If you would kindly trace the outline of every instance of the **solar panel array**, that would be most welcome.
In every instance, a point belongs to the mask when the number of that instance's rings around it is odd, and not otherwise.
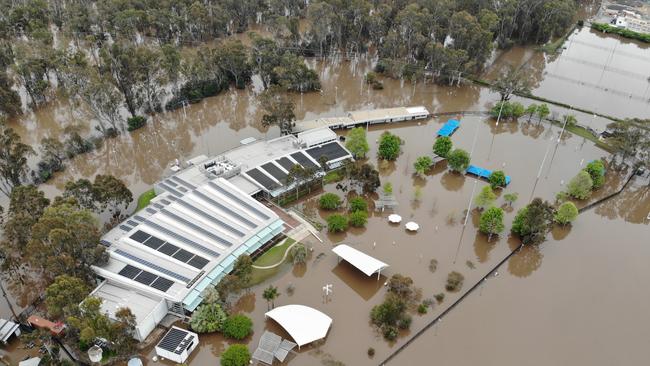
[[[177,279],[183,282],[188,283],[192,280],[188,278],[165,268],[138,257],[130,253],[124,251],[120,249],[118,249],[114,252],[135,262],[142,264],[152,269],[165,274],[169,276]]]
[[[277,160],[276,159],[276,163],[283,167],[285,170],[290,171],[293,167],[293,166],[297,164],[288,158],[286,157],[284,157]]]
[[[272,162],[268,162],[268,163],[262,165],[261,168],[271,175],[277,180],[281,182],[285,182],[287,177],[287,173],[286,173],[279,168],[274,164]]]
[[[176,354],[180,354],[188,348],[192,344],[194,339],[194,335],[190,335],[188,332],[181,329],[176,328],[172,328],[163,338],[156,346],[170,352],[174,352]]]
[[[306,151],[309,155],[317,161],[319,161],[323,156],[327,158],[328,161],[337,159],[345,156],[350,154],[337,142],[332,142],[316,147],[311,148]]]
[[[118,274],[130,279],[134,280],[158,290],[165,292],[172,286],[174,282],[170,280],[153,274],[136,267],[130,265],[126,265]]]
[[[247,171],[246,174],[256,181],[268,190],[273,190],[281,186],[258,169],[254,168]]]
[[[293,153],[290,156],[296,161],[306,168],[316,169],[321,168],[316,164],[303,153],[300,150],[299,152]]]
[[[183,243],[193,247],[203,252],[213,256],[217,258],[220,254],[217,252],[202,245],[195,242],[176,232],[166,228],[148,219],[145,223],[155,229]]]
[[[152,249],[172,257],[182,262],[189,264],[198,269],[202,269],[209,261],[209,260],[176,246],[141,230],[139,230],[130,236],[131,239]]]

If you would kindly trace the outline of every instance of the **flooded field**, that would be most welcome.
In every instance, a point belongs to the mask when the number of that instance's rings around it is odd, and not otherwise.
[[[389,225],[386,219],[388,213],[373,213],[366,228],[335,235],[322,234],[325,244],[312,239],[308,242],[314,249],[311,259],[304,268],[287,265],[271,280],[254,288],[235,307],[249,314],[255,323],[255,332],[248,343],[253,350],[265,328],[288,337],[275,323],[263,320],[267,305],[261,296],[262,289],[272,283],[283,293],[275,302],[277,306],[295,303],[308,305],[324,311],[335,320],[323,344],[304,347],[288,364],[295,365],[333,364],[335,360],[347,365],[375,365],[410,334],[405,332],[395,344],[386,343],[369,323],[369,310],[383,300],[385,276],[380,279],[366,277],[344,262],[340,263],[330,250],[335,243],[347,243],[389,264],[384,276],[400,273],[411,276],[426,299],[444,290],[444,283],[449,272],[455,269],[465,275],[466,288],[479,279],[519,243],[505,235],[488,243],[485,236],[477,233],[478,217],[473,211],[464,229],[464,212],[471,198],[485,183],[465,176],[448,173],[443,165],[435,169],[424,179],[413,176],[412,164],[416,157],[427,153],[431,147],[435,132],[444,120],[433,120],[420,124],[414,123],[390,129],[405,140],[404,152],[395,163],[381,167],[382,181],[391,181],[400,206],[396,211],[406,219],[420,223],[421,229],[415,234],[405,231],[404,227]],[[514,209],[526,204],[531,195],[542,160],[547,155],[534,195],[549,198],[562,188],[562,182],[571,178],[580,167],[580,163],[603,156],[603,152],[575,137],[567,135],[556,145],[559,129],[545,125],[502,124],[496,127],[493,121],[475,117],[464,117],[460,128],[452,138],[456,146],[473,151],[473,163],[489,168],[503,168],[513,179],[506,192],[518,192],[521,196]],[[543,249],[528,248],[511,259],[507,266],[508,273],[524,282],[546,264]],[[191,359],[191,363],[202,364],[208,362],[226,347],[223,339],[217,336],[208,336]],[[444,302],[424,316],[414,315],[412,330],[417,331],[460,295],[447,292]],[[315,210],[309,199],[296,207],[313,213],[317,219],[326,217],[327,213]],[[321,287],[332,283],[334,291],[329,302],[324,302]],[[369,131],[369,141],[374,142],[384,129],[376,128]],[[376,144],[371,143],[370,161],[376,165]],[[430,272],[429,263],[434,257],[439,263],[435,273]],[[554,235],[572,240],[571,233],[557,231]],[[414,201],[416,187],[421,187],[421,201]],[[369,346],[376,350],[375,358],[369,358],[366,353]],[[508,210],[506,221],[509,225],[515,210]],[[295,288],[293,295],[286,294],[289,284]],[[551,155],[557,147],[556,158],[551,161]],[[326,190],[335,192],[334,186],[327,186]],[[590,225],[584,220],[575,225]],[[516,152],[525,150],[526,158]],[[489,311],[499,311],[495,304]],[[462,305],[455,312],[464,312]]]
[[[558,101],[597,113],[620,118],[650,118],[650,46],[611,35],[607,35],[593,30],[586,26],[572,34],[564,44],[560,54],[550,56],[526,47],[516,47],[500,56],[487,74],[488,78],[497,77],[500,66],[506,63],[514,65],[524,65],[529,68],[532,84],[531,92],[535,95],[552,100]]]
[[[397,365],[430,359],[445,364],[552,364],[639,364],[646,359],[642,342],[650,335],[643,321],[650,298],[642,290],[650,278],[650,269],[646,264],[650,188],[636,183],[620,196],[580,216],[573,228],[554,231],[540,248],[527,247],[502,267],[499,277],[492,279],[392,362]],[[316,307],[335,319],[325,342],[305,347],[289,358],[289,365],[376,365],[410,335],[407,331],[392,345],[370,326],[369,310],[384,299],[384,279],[366,278],[349,265],[339,262],[330,250],[335,243],[348,243],[391,265],[384,275],[401,273],[412,277],[426,299],[443,290],[447,274],[454,269],[464,274],[466,289],[484,275],[519,243],[505,235],[488,243],[485,236],[477,233],[478,216],[473,210],[464,226],[466,207],[485,182],[447,172],[444,165],[435,168],[424,178],[414,176],[413,161],[430,152],[436,131],[447,118],[388,127],[406,142],[397,162],[380,165],[381,180],[391,182],[400,205],[396,211],[407,221],[417,221],[422,229],[414,234],[406,232],[403,226],[388,226],[386,213],[372,213],[366,228],[337,235],[320,234],[325,243],[312,238],[307,242],[315,249],[306,267],[295,267],[283,265],[275,277],[244,294],[234,307],[252,317],[256,332],[246,341],[252,351],[265,328],[285,337],[289,336],[274,323],[263,319],[267,306],[260,293],[270,282],[282,292],[275,306],[296,303]],[[41,188],[53,197],[68,180],[103,173],[123,178],[136,197],[166,174],[173,159],[185,160],[199,154],[214,154],[237,146],[244,137],[278,137],[280,129],[264,127],[259,123],[262,113],[256,100],[257,87],[233,90],[178,111],[155,115],[145,128],[107,141],[101,149],[68,162],[67,169]],[[610,115],[649,117],[648,102],[610,92],[629,89],[634,96],[649,97],[646,83],[638,76],[626,79],[625,73],[642,73],[648,68],[648,49],[609,40],[584,28],[564,45],[568,48],[558,57],[551,60],[531,49],[515,48],[498,58],[492,73],[505,63],[526,62],[534,68],[535,94]],[[465,116],[452,139],[455,145],[472,152],[472,163],[488,169],[501,169],[513,178],[506,192],[519,192],[519,199],[505,216],[507,230],[516,210],[537,196],[550,200],[589,161],[607,155],[587,140],[564,132],[560,137],[560,128],[533,122],[499,123],[480,117]],[[362,79],[374,61],[364,58],[354,61],[309,61],[321,76],[323,92],[295,96],[297,119],[340,115],[349,110],[424,104],[433,113],[487,110],[497,98],[490,90],[472,85],[452,87],[384,80],[385,90],[372,91]],[[89,120],[84,111],[62,100],[11,123],[27,143],[36,144],[43,137],[60,135],[65,126]],[[218,335],[205,336],[189,361],[193,365],[217,364],[215,360],[228,344]],[[413,314],[412,333],[418,330],[460,295],[447,293],[445,301],[423,316]],[[387,126],[369,129],[370,162],[378,166],[375,142]],[[305,200],[295,207],[322,220],[327,214],[314,209],[313,201]],[[20,307],[31,301],[21,289],[13,289]],[[329,302],[323,300],[322,287],[332,283],[334,291]],[[606,125],[605,119],[580,114],[595,124]],[[434,274],[429,269],[429,261],[435,258],[439,264]],[[151,361],[151,352],[144,351],[148,365],[170,363]],[[369,346],[377,351],[373,359],[366,356]],[[1,303],[0,316],[8,317],[8,309]],[[586,60],[608,68],[586,65]],[[286,289],[290,285],[295,289],[291,296]],[[418,188],[422,196],[415,200]]]

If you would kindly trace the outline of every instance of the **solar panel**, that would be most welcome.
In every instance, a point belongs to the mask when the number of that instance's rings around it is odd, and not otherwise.
[[[131,254],[119,249],[118,248],[115,252],[120,255],[124,257],[144,265],[152,269],[169,276],[184,282],[188,283],[192,280],[188,278],[179,274],[143,259]]]
[[[161,199],[160,202],[161,202],[166,205],[172,204],[171,203],[171,202],[165,199]]]
[[[222,221],[190,204],[182,200],[178,200],[179,204],[189,210],[214,223],[224,228],[230,232],[238,236],[243,237],[245,234],[242,232]]]
[[[120,225],[119,228],[124,231],[127,232],[133,229],[129,226],[125,225]]]
[[[346,156],[350,154],[337,142],[331,142],[320,146],[308,149],[306,152],[317,161],[321,161],[321,157],[326,157],[328,161],[334,160]]]
[[[182,194],[164,182],[160,182],[159,185],[165,190],[176,196],[182,196]]]
[[[270,162],[267,163],[262,165],[261,168],[265,170],[266,172],[270,174],[276,179],[281,182],[285,182],[286,181],[287,173],[286,173],[279,168],[274,164]]]
[[[195,242],[190,240],[183,236],[156,223],[151,221],[152,220],[147,220],[146,224],[159,231],[183,243],[193,247],[211,255],[216,257],[219,256],[219,253]]]
[[[292,158],[306,168],[318,169],[321,167],[320,166],[314,163],[314,162],[301,152],[300,151],[290,155]]]
[[[173,256],[173,258],[185,263],[186,262],[193,257],[193,253],[187,251],[183,249],[178,250]]]
[[[293,168],[293,166],[297,164],[288,158],[286,157],[284,157],[277,160],[275,161],[286,170],[289,171]]]
[[[219,186],[213,182],[209,182],[209,185],[221,193],[245,207],[254,212],[260,217],[264,219],[264,220],[268,220],[270,217],[247,202],[236,196],[230,192]]]
[[[139,230],[130,236],[131,239],[140,243],[142,243],[144,242],[151,237],[151,235],[147,233],[140,230]]]
[[[109,241],[102,239],[100,240],[100,244],[105,245],[103,246],[110,247],[112,245]]]
[[[146,246],[155,250],[159,248],[164,242],[164,241],[156,237],[152,236],[142,244],[146,245]]]
[[[235,217],[251,228],[256,228],[257,225],[232,210],[224,205],[212,199],[203,193],[199,191],[195,191],[195,194],[204,200],[209,203],[214,207],[216,207],[224,211],[229,213],[231,216]]]
[[[173,281],[170,280],[162,277],[158,277],[150,286],[151,287],[161,291],[165,292],[173,285]]]
[[[134,280],[141,283],[146,285],[150,285],[158,276],[155,275],[149,272],[143,271],[140,274],[134,278]]]
[[[276,189],[281,186],[256,168],[247,171],[246,174],[256,181],[261,185],[268,190],[272,190]]]
[[[157,213],[157,211],[149,207],[148,206],[145,210],[150,213],[153,214]]]
[[[209,261],[206,259],[197,255],[196,255],[186,263],[198,269],[202,269]]]
[[[182,192],[184,193],[189,192],[187,191],[189,190],[184,187],[179,186],[178,189]]]
[[[142,217],[137,215],[133,217],[136,220],[142,222],[143,222],[146,220]]]
[[[178,251],[179,248],[178,247],[174,245],[169,243],[165,243],[162,247],[159,248],[159,251],[167,255],[171,256]]]
[[[123,269],[118,272],[118,274],[128,278],[131,279],[135,278],[142,270],[136,267],[130,265],[126,265]]]
[[[172,328],[163,338],[156,346],[170,352],[176,352],[182,342],[189,333],[185,331],[177,328]],[[181,353],[183,349],[182,348]]]
[[[222,238],[190,221],[180,216],[165,209],[160,211],[167,216],[177,221],[194,230],[199,232],[208,237],[228,247],[232,246],[232,243]]]
[[[127,220],[127,224],[133,227],[137,226],[139,224],[135,222],[136,221],[131,220]]]
[[[194,185],[181,178],[177,176],[172,176],[171,178],[177,182],[186,186],[192,189],[196,189],[197,187]]]
[[[169,179],[165,180],[165,182],[166,183],[172,186],[173,187],[177,187],[178,185],[177,183]]]

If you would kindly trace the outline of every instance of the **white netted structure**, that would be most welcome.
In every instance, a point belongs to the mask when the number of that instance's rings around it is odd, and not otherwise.
[[[253,354],[252,358],[265,364],[272,365],[275,358],[282,362],[285,360],[288,355],[298,344],[283,339],[279,336],[268,331],[265,331],[259,341],[258,347]]]

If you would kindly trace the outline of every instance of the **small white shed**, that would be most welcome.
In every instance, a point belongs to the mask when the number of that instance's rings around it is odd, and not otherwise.
[[[156,346],[155,348],[156,354],[160,357],[167,359],[180,364],[184,363],[188,358],[190,354],[198,345],[199,339],[197,334],[177,327],[172,327]]]

